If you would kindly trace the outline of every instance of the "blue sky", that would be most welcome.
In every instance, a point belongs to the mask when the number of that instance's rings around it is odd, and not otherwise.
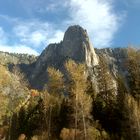
[[[60,42],[63,38],[64,33],[68,26],[78,24],[87,30],[91,41],[94,47],[98,48],[111,47],[125,47],[131,44],[139,47],[140,45],[140,0],[56,0],[58,1],[52,0],[1,0],[0,3],[0,51],[4,51],[20,53],[25,53],[39,55],[46,46],[50,43]]]

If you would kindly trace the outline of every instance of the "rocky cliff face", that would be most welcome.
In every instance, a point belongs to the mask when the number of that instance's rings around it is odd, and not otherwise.
[[[98,65],[98,60],[97,55],[96,55],[93,47],[92,44],[91,44],[87,33],[86,30],[85,30],[79,26],[73,26],[69,27],[65,34],[62,44],[61,53],[61,55],[65,55],[63,56],[68,57],[74,59],[74,60],[79,62],[83,62],[87,64],[87,66],[91,67],[97,65]]]
[[[39,57],[37,57],[26,55],[12,54],[0,52],[0,57],[1,63],[5,64],[9,66],[14,64],[15,65],[19,65],[23,72],[25,72],[30,82],[32,87],[35,88],[42,89],[47,82],[48,77],[47,72],[47,68],[51,66],[64,72],[65,71],[64,66],[65,61],[69,60],[67,59],[72,59],[77,62],[84,63],[86,64],[87,68],[87,73],[90,78],[96,86],[96,78],[98,74],[99,60],[99,55],[102,55],[106,61],[109,67],[110,73],[111,73],[114,80],[117,73],[122,73],[124,76],[127,72],[127,71],[124,64],[127,57],[127,49],[125,48],[113,48],[115,49],[110,48],[102,49],[94,49],[90,41],[86,30],[85,30],[81,27],[77,25],[76,26],[72,26],[67,29],[64,36],[63,41],[57,44],[51,44],[43,51]]]
[[[33,87],[39,88],[43,88],[44,84],[46,84],[48,79],[47,74],[47,68],[51,66],[62,71],[64,71],[64,64],[68,59],[72,59],[77,62],[84,63],[86,64],[87,68],[87,73],[91,80],[96,86],[96,78],[98,74],[99,63],[99,55],[102,55],[106,61],[108,65],[113,80],[113,82],[115,78],[117,73],[122,73],[124,76],[126,72],[127,71],[124,65],[125,61],[127,57],[127,48],[118,48],[94,49],[90,41],[86,30],[85,30],[81,27],[77,25],[76,26],[72,26],[67,29],[64,36],[63,41],[57,44],[50,44],[42,53],[39,57],[36,62],[36,64],[30,78],[31,83]]]
[[[89,69],[93,69],[94,66],[98,65],[98,57],[95,52],[93,47],[90,42],[86,30],[77,25],[76,26],[72,26],[68,28],[64,36],[64,37],[63,41],[58,44],[50,44],[42,53],[38,59],[36,63],[36,65],[34,71],[31,76],[31,82],[33,85],[34,86],[40,88],[42,88],[47,81],[47,68],[50,66],[52,66],[59,70],[64,71],[64,64],[66,60],[71,59],[72,59],[77,62],[84,63],[86,64]]]
[[[114,77],[115,76],[116,76],[117,73],[120,73],[124,75],[125,74],[127,70],[124,64],[125,64],[127,57],[127,48],[107,48],[103,49],[95,49],[96,54],[99,55],[101,54],[104,58],[104,59],[107,63],[109,67],[110,71]]]
[[[35,63],[37,59],[37,57],[33,55],[23,54],[12,53],[4,52],[0,52],[0,65],[2,65],[9,69],[10,72],[14,66],[18,66],[21,70],[21,71],[25,73],[26,76],[27,74],[27,78],[33,70],[32,71],[33,66]]]

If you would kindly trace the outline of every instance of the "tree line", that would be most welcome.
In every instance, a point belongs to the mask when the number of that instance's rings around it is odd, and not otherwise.
[[[99,55],[99,66],[97,72],[96,82],[98,89],[95,89],[94,82],[95,81],[91,81],[90,77],[87,77],[86,69],[86,65],[84,64],[77,63],[72,60],[67,61],[65,64],[65,75],[60,71],[52,67],[47,69],[48,75],[48,81],[46,85],[42,91],[35,90],[33,89],[29,90],[28,84],[24,84],[22,76],[16,76],[18,77],[19,88],[16,84],[16,93],[20,95],[22,93],[27,95],[19,98],[24,98],[24,103],[19,103],[23,99],[18,99],[18,103],[15,105],[20,107],[15,110],[15,106],[13,110],[6,121],[7,116],[3,122],[8,126],[7,135],[7,140],[15,140],[19,138],[21,140],[27,139],[50,140],[118,140],[140,140],[140,97],[139,99],[140,91],[140,52],[135,50],[136,49],[129,48],[127,54],[128,56],[124,64],[127,70],[125,76],[120,74],[115,77],[112,76],[107,64],[102,55]],[[17,71],[13,76],[20,75]],[[6,83],[6,80],[2,81]],[[4,86],[1,88],[4,89]]]

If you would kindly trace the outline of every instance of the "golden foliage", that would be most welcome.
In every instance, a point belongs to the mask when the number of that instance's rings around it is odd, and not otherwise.
[[[125,122],[121,122],[124,123],[125,129],[123,130],[125,135],[131,139],[140,139],[140,132],[139,134],[140,130],[140,101],[135,99],[134,97],[128,94],[126,94],[124,99],[124,103],[126,104],[124,104],[126,116],[124,117],[126,118]]]
[[[55,94],[58,95],[62,93],[64,86],[63,74],[58,70],[57,70],[54,68],[51,67],[47,69],[49,77],[49,80],[47,85],[48,89],[48,90],[51,94]]]
[[[74,140],[75,135],[75,129],[62,128],[64,129],[61,130],[60,137],[61,139],[64,140]],[[76,130],[77,131],[76,135],[78,138],[78,140],[83,140],[81,133],[79,130]]]
[[[30,92],[32,97],[35,97],[40,95],[39,91],[35,89],[31,89]]]
[[[5,86],[10,83],[10,75],[4,66],[0,65],[0,86]]]

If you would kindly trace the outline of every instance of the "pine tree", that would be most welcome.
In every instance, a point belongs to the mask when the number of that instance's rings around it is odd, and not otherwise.
[[[55,68],[50,67],[49,69],[48,67],[48,71],[47,69],[49,77],[47,85],[47,89],[49,93],[55,95],[59,96],[60,94],[60,97],[63,93],[64,89],[64,82],[63,75],[60,71],[55,69]]]
[[[84,139],[86,140],[87,138],[87,121],[90,117],[91,108],[92,104],[92,100],[90,96],[86,94],[87,80],[86,80],[87,78],[85,74],[85,65],[83,64],[76,64],[74,61],[70,60],[65,64],[65,65],[67,72],[68,76],[67,74],[68,81],[67,83],[68,87],[67,91],[69,92],[69,102],[68,100],[70,107],[71,105],[72,110],[71,112],[72,114],[70,115],[71,119],[74,117],[74,122],[75,122],[73,126],[75,129],[75,140],[77,139],[76,134],[77,136],[77,130],[79,129],[83,129],[84,133]],[[81,124],[83,124],[83,128],[82,126]]]
[[[59,120],[61,105],[63,99],[64,87],[64,82],[63,75],[59,70],[55,70],[57,69],[50,67],[52,68],[48,68],[48,78],[49,76],[48,82],[45,89],[44,90],[43,96],[44,106],[44,111],[46,123],[47,126],[46,127],[48,136],[47,137],[48,140],[58,136],[60,132],[61,126],[59,126]]]
[[[98,78],[97,78],[98,80],[99,94],[103,100],[104,100],[106,104],[110,104],[115,98],[115,89],[116,85],[114,80],[108,67],[108,65],[105,60],[103,56],[101,55],[99,55],[99,67]]]
[[[119,125],[120,131],[120,133],[124,139],[134,140],[133,139],[139,140],[140,138],[140,132],[139,134],[140,128],[140,113],[139,109],[140,105],[138,100],[137,100],[131,95],[130,94],[127,89],[125,84],[125,80],[120,76],[118,76],[118,81],[117,79],[118,86],[117,103],[118,113],[117,120]]]
[[[127,62],[128,76],[129,86],[131,94],[136,97],[136,96],[140,96],[140,52],[133,48],[128,48],[127,54],[128,54]]]
[[[100,54],[99,55],[99,63],[98,74],[97,78],[98,86],[99,90],[93,104],[93,115],[95,120],[99,120],[102,126],[108,131],[112,133],[116,133],[118,130],[118,128],[114,126],[117,125],[116,120],[116,115],[117,117],[116,110],[116,100],[117,86],[115,81],[108,67],[108,65],[105,60],[105,57]]]

